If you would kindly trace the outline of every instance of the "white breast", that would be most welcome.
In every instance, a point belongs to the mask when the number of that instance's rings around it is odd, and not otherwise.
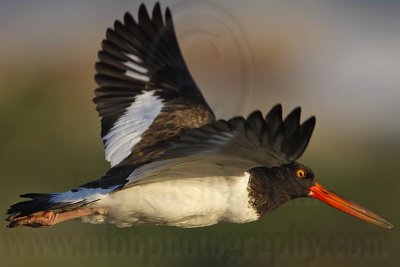
[[[247,188],[250,174],[246,173],[240,177],[223,177],[191,178],[175,180],[167,180],[160,182],[134,186],[111,194],[92,205],[108,209],[108,213],[104,218],[94,217],[84,219],[88,222],[96,223],[103,222],[122,227],[130,226],[136,224],[147,223],[183,227],[199,227],[211,225],[221,222],[243,223],[259,219],[259,217],[254,208],[249,205],[248,191]]]

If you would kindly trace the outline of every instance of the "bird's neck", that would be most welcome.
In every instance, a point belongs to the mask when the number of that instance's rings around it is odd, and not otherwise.
[[[286,178],[284,174],[275,168],[258,167],[249,170],[250,177],[248,186],[249,198],[249,202],[260,216],[270,213],[279,206],[294,198],[301,197],[300,189],[297,184]]]

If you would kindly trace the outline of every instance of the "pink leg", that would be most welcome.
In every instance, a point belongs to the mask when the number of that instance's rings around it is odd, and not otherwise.
[[[36,227],[34,228],[40,227],[51,226],[65,221],[74,219],[90,215],[103,215],[107,212],[103,209],[76,209],[76,210],[61,212],[43,211],[37,212],[31,215],[27,216],[19,217],[11,216],[6,219],[9,221],[11,221],[8,227],[12,228],[20,226]]]

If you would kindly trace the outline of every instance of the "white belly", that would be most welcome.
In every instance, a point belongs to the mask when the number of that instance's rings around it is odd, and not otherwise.
[[[136,224],[149,223],[163,225],[183,227],[202,227],[222,222],[243,223],[256,220],[260,217],[249,203],[247,187],[249,178],[247,172],[244,176],[223,178],[224,177],[193,178],[174,180],[167,180],[162,182],[152,183],[134,186],[111,194],[104,198],[92,204],[95,207],[107,208],[107,215],[101,216],[92,216],[84,218],[84,221],[92,223],[105,223],[121,227],[127,227]]]

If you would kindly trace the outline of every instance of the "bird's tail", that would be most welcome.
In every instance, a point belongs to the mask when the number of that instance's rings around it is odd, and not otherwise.
[[[133,170],[129,168],[122,170],[114,168],[101,178],[92,182],[90,182],[68,191],[55,193],[27,193],[20,196],[24,198],[30,198],[30,200],[19,202],[11,206],[6,213],[9,216],[5,219],[10,222],[7,226],[12,228],[21,225],[35,227],[49,226],[64,221],[94,214],[100,214],[104,211],[101,211],[99,205],[87,205],[100,200],[106,197],[113,192],[121,189],[127,181],[127,178]]]
[[[6,213],[8,216],[5,220],[11,222],[6,226],[11,228],[22,225],[34,227],[38,227],[45,226],[45,219],[50,220],[49,215],[54,215],[58,212],[62,212],[68,210],[75,209],[78,203],[59,201],[56,198],[62,195],[67,193],[65,192],[61,193],[28,193],[19,196],[25,198],[30,198],[30,200],[22,201],[10,206]],[[39,223],[43,220],[43,224]],[[41,221],[36,219],[41,218]]]
[[[10,222],[7,226],[11,228],[22,225],[26,226],[35,227],[49,226],[67,220],[81,217],[89,215],[98,211],[84,207],[90,203],[97,201],[103,198],[113,191],[115,187],[105,189],[97,188],[87,188],[79,187],[79,188],[64,192],[58,193],[31,193],[20,195],[24,198],[30,198],[30,200],[19,202],[11,206],[7,211],[8,217],[5,219]]]
[[[59,203],[52,202],[52,200],[56,194],[48,193],[28,193],[19,196],[25,198],[31,198],[31,200],[22,201],[15,204],[10,207],[7,211],[7,215],[14,218],[28,216],[40,211],[49,210],[55,209]]]

